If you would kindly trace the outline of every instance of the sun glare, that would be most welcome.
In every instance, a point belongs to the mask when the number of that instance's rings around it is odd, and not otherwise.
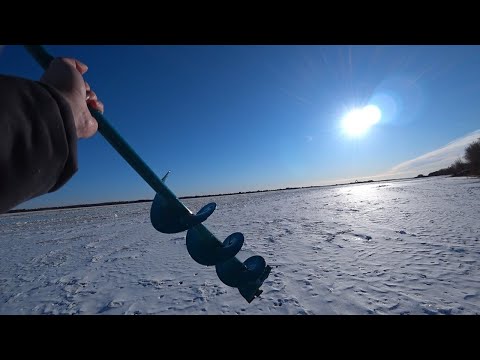
[[[346,134],[353,137],[357,137],[365,134],[369,128],[379,122],[381,115],[381,111],[377,106],[373,105],[369,105],[365,107],[360,109],[355,109],[346,114],[342,121],[342,128]]]

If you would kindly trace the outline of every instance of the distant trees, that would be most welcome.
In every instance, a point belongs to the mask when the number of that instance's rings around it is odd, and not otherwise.
[[[469,169],[469,164],[464,162],[460,159],[457,159],[451,166],[451,167],[453,174],[459,176],[464,174],[466,175]]]
[[[465,156],[464,156],[471,171],[473,175],[480,175],[480,138],[474,142],[469,145],[465,150]]]
[[[451,167],[441,169],[430,173],[429,172],[428,177],[433,176],[437,176],[452,175],[454,174],[452,166],[449,166]]]
[[[480,175],[480,137],[477,140],[467,146],[464,157],[466,161],[464,163],[461,159],[457,159],[450,167],[439,170],[428,174],[428,176],[450,175],[455,176]]]

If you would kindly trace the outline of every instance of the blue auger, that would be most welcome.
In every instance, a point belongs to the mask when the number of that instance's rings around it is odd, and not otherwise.
[[[254,298],[262,293],[261,286],[271,271],[271,267],[267,265],[263,257],[259,256],[252,256],[242,263],[235,256],[240,250],[245,240],[241,233],[234,233],[227,237],[223,243],[218,240],[202,223],[216,210],[216,203],[208,203],[195,215],[183,204],[165,184],[168,173],[160,180],[154,173],[110,124],[102,114],[89,106],[90,113],[98,121],[98,130],[113,147],[156,192],[152,205],[150,213],[151,222],[154,228],[160,232],[169,234],[182,232],[188,230],[186,236],[186,246],[191,257],[197,262],[203,265],[210,266],[215,265],[217,274],[221,281],[231,287],[237,288],[242,296],[250,303]],[[45,70],[54,58],[41,45],[25,45],[26,49]]]

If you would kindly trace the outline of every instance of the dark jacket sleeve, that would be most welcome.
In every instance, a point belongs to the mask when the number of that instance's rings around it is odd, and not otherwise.
[[[34,197],[57,190],[69,180],[77,170],[77,139],[73,116],[70,106],[63,96],[54,88],[39,82],[15,77],[0,75],[0,213],[4,213],[19,204]]]

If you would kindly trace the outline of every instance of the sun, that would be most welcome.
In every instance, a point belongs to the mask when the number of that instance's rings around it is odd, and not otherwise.
[[[354,137],[358,137],[364,135],[368,129],[380,121],[381,115],[381,111],[377,106],[373,105],[369,105],[359,109],[355,109],[346,114],[341,123],[343,131],[348,135]]]

